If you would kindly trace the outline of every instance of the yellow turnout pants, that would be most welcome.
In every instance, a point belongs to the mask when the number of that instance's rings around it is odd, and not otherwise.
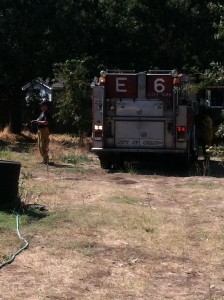
[[[46,163],[48,162],[49,143],[49,128],[47,127],[42,128],[38,129],[38,144],[40,153],[43,159],[43,162]]]

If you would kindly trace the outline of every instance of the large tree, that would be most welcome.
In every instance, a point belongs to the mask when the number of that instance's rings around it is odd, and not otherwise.
[[[56,112],[55,116],[59,124],[58,128],[62,128],[64,127],[67,132],[79,133],[81,135],[84,133],[89,135],[91,126],[91,108],[90,85],[90,79],[88,70],[88,66],[89,62],[87,57],[82,60],[67,60],[63,63],[59,63],[54,65],[54,74],[59,80],[63,82],[64,86],[64,90],[59,94],[55,100],[55,104]]]

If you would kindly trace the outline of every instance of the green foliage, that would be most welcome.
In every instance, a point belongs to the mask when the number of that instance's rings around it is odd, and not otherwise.
[[[214,62],[214,61],[209,63],[208,67],[205,69],[200,71],[197,67],[193,67],[190,69],[190,73],[192,73],[195,77],[197,79],[195,83],[191,85],[186,85],[185,88],[188,91],[196,93],[200,93],[203,90],[209,85],[223,85],[224,83],[224,64],[220,62]]]
[[[224,138],[224,123],[222,124],[220,124],[218,128],[218,131],[216,132],[216,136],[223,138]],[[222,112],[222,117],[224,120],[224,109]]]
[[[56,78],[63,82],[64,86],[64,91],[57,97],[56,104],[58,111],[56,114],[57,121],[63,124],[67,125],[71,125],[71,129],[75,132],[89,132],[91,127],[90,123],[91,117],[91,109],[90,86],[90,80],[88,70],[86,65],[88,59],[82,60],[72,59],[74,60],[68,60],[63,63],[58,63],[54,65],[54,73]]]
[[[219,157],[221,157],[221,158],[224,163],[224,146],[222,145],[218,145],[220,146],[215,147],[214,151],[212,151],[216,153],[212,153]],[[224,123],[223,123],[221,124],[220,124],[216,133],[216,136],[223,139],[224,141]],[[223,112],[223,119],[224,117],[224,110]]]
[[[203,75],[202,76],[202,80],[207,81],[208,84],[215,84],[213,83],[220,85],[224,84],[224,66],[222,63],[218,62],[211,62],[210,64],[210,68],[206,69]]]

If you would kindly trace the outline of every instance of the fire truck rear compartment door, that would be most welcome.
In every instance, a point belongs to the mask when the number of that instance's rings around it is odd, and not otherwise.
[[[140,148],[164,148],[164,122],[160,121],[143,121],[139,123],[140,131]]]
[[[139,146],[139,121],[116,121],[115,124],[115,143],[116,147],[123,148],[138,148]]]
[[[119,148],[164,148],[164,122],[160,121],[127,121],[121,120],[123,121],[115,121],[115,146]]]

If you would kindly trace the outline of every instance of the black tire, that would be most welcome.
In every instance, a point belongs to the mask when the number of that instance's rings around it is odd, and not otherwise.
[[[113,164],[113,168],[118,170],[119,169],[123,169],[124,167],[124,160],[122,156],[118,156],[116,157],[115,157],[112,164]]]
[[[190,163],[194,163],[197,162],[198,158],[198,149],[196,150],[192,150],[189,155],[189,161]]]
[[[100,163],[101,168],[104,169],[110,169],[112,166],[112,162],[107,158],[103,157],[99,157]]]

